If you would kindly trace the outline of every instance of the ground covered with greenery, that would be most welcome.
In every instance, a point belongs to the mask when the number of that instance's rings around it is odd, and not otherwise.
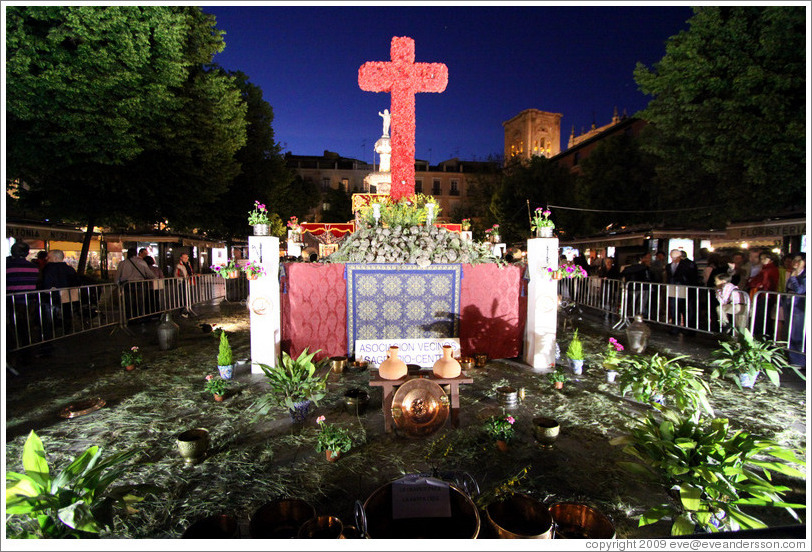
[[[463,471],[470,473],[486,493],[528,468],[517,484],[520,489],[549,505],[558,501],[585,502],[612,518],[619,538],[666,536],[671,531],[668,520],[638,529],[639,515],[669,498],[664,489],[622,469],[616,462],[631,459],[609,441],[628,432],[634,420],[652,411],[650,406],[619,396],[618,385],[607,383],[598,356],[612,335],[625,342],[623,334],[591,320],[578,322],[587,358],[583,375],[570,374],[563,390],[555,390],[545,377],[514,360],[491,360],[485,368],[469,370],[475,383],[461,386],[461,412],[458,428],[447,427],[420,440],[383,432],[380,388],[369,388],[369,372],[330,373],[327,395],[303,424],[293,424],[284,409],[257,420],[248,407],[268,389],[262,376],[238,371],[223,403],[214,401],[204,389],[206,374],[217,374],[218,334],[197,325],[205,322],[228,331],[236,360],[250,357],[248,314],[243,305],[224,304],[206,310],[194,321],[183,320],[179,347],[170,351],[159,351],[153,326],[136,327],[132,337],[120,331],[109,337],[104,331],[59,344],[55,356],[36,359],[20,375],[7,379],[6,468],[22,473],[21,453],[30,430],[35,430],[43,442],[51,469],[60,469],[92,445],[99,445],[105,455],[133,449],[139,452],[121,478],[121,483],[150,483],[162,490],[134,505],[131,512],[117,511],[112,529],[100,533],[107,538],[177,538],[196,519],[222,512],[237,517],[245,530],[250,516],[262,505],[281,496],[299,497],[311,503],[319,514],[337,515],[347,524],[353,524],[353,504],[370,496],[374,490],[407,473]],[[763,380],[752,390],[741,391],[731,381],[710,381],[710,399],[717,417],[730,418],[731,426],[794,448],[806,448],[806,395],[802,385],[775,387]],[[482,430],[484,420],[501,412],[494,390],[503,385],[526,389],[525,400],[509,412],[516,420],[516,434],[507,453],[498,451]],[[315,449],[319,415],[351,432],[353,447],[336,463],[330,463]],[[203,426],[211,432],[211,448],[203,463],[185,467],[175,444],[180,431]],[[532,418],[539,416],[553,417],[561,424],[561,434],[553,446],[543,447],[533,439]],[[98,411],[72,420],[57,415],[68,404],[98,395],[108,403]],[[372,397],[366,414],[357,417],[344,411],[343,393],[350,388],[364,388]],[[146,363],[130,373],[118,366],[121,350],[139,344]],[[797,523],[781,508],[754,508],[753,513],[773,527]],[[783,477],[791,502],[806,503],[805,481]],[[669,340],[656,340],[647,353],[676,354]],[[14,515],[6,524],[10,535],[22,527],[23,518]],[[562,354],[570,337],[568,332],[558,334]],[[708,359],[696,354],[693,365],[706,368]],[[483,515],[481,536],[492,536]]]

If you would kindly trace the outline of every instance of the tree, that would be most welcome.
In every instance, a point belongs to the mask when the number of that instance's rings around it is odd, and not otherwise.
[[[705,6],[695,9],[688,29],[669,39],[664,57],[651,70],[639,63],[635,70],[635,79],[643,92],[654,97],[638,116],[652,123],[645,148],[659,158],[657,171],[663,196],[669,204],[678,207],[713,204],[716,217],[738,218],[803,207],[805,198],[805,87],[805,11],[803,7],[732,7]]]
[[[344,189],[344,185],[340,183],[337,189],[331,188],[324,192],[323,197],[323,203],[330,206],[322,212],[322,222],[327,223],[345,223],[353,219],[352,204],[351,195]]]
[[[7,143],[8,180],[20,182],[19,193],[21,205],[36,205],[49,216],[88,225],[78,270],[83,271],[94,226],[126,219],[143,222],[183,216],[225,190],[238,168],[232,154],[245,143],[245,107],[230,78],[203,67],[223,48],[222,32],[214,28],[214,18],[195,7],[163,6],[62,7],[58,6],[14,7],[7,8],[7,132],[15,138]]]
[[[657,191],[653,188],[655,177],[653,157],[640,151],[639,140],[624,133],[615,135],[601,141],[581,164],[581,173],[577,179],[575,199],[577,205],[586,209],[628,211],[649,211],[657,209]],[[626,224],[653,222],[651,213],[605,213],[584,211],[579,213],[577,227],[569,230],[583,234],[593,233],[612,223]]]
[[[501,234],[505,240],[512,241],[527,239],[530,235],[530,214],[538,207],[545,207],[550,204],[568,205],[572,204],[573,180],[568,170],[557,163],[544,157],[533,157],[529,163],[517,162],[505,168],[502,181],[493,196],[490,209],[500,226]],[[554,211],[556,227],[565,230],[577,217],[566,211]]]
[[[250,233],[247,216],[255,200],[266,204],[271,212],[285,219],[297,213],[296,205],[291,202],[291,188],[294,175],[286,168],[284,158],[280,155],[281,148],[276,141],[272,125],[274,114],[272,106],[263,99],[261,88],[250,82],[248,76],[240,71],[228,73],[234,80],[247,107],[245,118],[247,125],[247,137],[245,145],[234,154],[240,165],[240,172],[232,181],[227,192],[214,201],[207,204],[197,211],[197,216],[187,224],[206,230],[229,240],[237,236],[244,236]]]

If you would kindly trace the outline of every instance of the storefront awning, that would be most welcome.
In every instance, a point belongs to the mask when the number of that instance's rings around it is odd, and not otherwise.
[[[798,236],[806,234],[806,221],[803,219],[790,219],[792,220],[771,221],[744,223],[731,223],[727,228],[726,237],[731,240],[751,240],[761,238],[772,239],[779,239],[785,237]]]
[[[55,240],[71,242],[82,242],[85,234],[80,230],[55,228],[42,225],[27,225],[12,223],[6,223],[6,236],[25,240]]]

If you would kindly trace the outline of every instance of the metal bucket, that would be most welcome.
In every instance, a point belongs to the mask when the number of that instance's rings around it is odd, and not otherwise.
[[[496,389],[498,404],[505,408],[515,408],[518,404],[518,390],[509,386],[503,386]]]
[[[361,516],[366,520],[358,520],[357,524],[369,538],[388,539],[420,539],[424,538],[439,539],[451,538],[462,539],[476,539],[480,530],[480,517],[476,506],[469,496],[454,485],[449,485],[450,495],[451,517],[393,519],[392,494],[393,483],[389,483],[375,490],[364,503]]]
[[[543,445],[552,445],[560,434],[560,424],[555,419],[544,417],[538,417],[533,419],[533,429],[536,440]]]
[[[615,539],[615,527],[608,517],[597,510],[584,504],[567,502],[558,502],[549,508],[550,514],[555,522],[555,538],[602,539]]]
[[[330,366],[331,370],[335,373],[342,373],[347,365],[347,356],[335,356],[329,358]]]
[[[316,517],[316,512],[314,507],[302,499],[292,499],[282,499],[267,503],[259,508],[251,517],[249,524],[249,533],[252,538],[258,539],[266,538],[273,539],[296,538],[302,525],[309,520]]]
[[[325,539],[339,539],[344,538],[343,535],[344,526],[339,518],[332,516],[319,516],[306,521],[301,527],[298,534],[298,538]]]
[[[499,502],[492,503],[485,509],[488,520],[501,539],[551,539],[553,534],[553,519],[547,507],[537,500],[525,494],[516,493]]]
[[[222,514],[207,517],[197,521],[187,528],[181,537],[187,539],[209,539],[240,538],[239,526],[236,519],[229,515]]]

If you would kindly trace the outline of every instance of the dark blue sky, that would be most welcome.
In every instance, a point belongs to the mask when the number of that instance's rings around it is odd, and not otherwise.
[[[604,7],[520,6],[435,7],[335,6],[328,7],[276,6],[221,7],[207,6],[203,10],[216,16],[217,27],[225,31],[226,49],[213,60],[228,69],[244,71],[263,91],[264,99],[274,107],[276,139],[286,151],[302,155],[320,155],[327,149],[371,163],[373,145],[383,130],[378,112],[390,106],[389,94],[362,91],[357,84],[358,69],[365,61],[387,61],[392,36],[411,36],[416,42],[416,62],[444,62],[449,68],[449,82],[445,93],[418,93],[416,101],[416,157],[436,163],[449,158],[480,159],[503,152],[503,123],[528,107],[562,114],[562,150],[574,125],[577,133],[590,127],[594,117],[598,127],[609,122],[615,106],[631,115],[646,106],[648,98],[639,91],[632,74],[637,61],[650,66],[663,58],[667,38],[686,28],[692,12],[688,6],[608,6]]]

